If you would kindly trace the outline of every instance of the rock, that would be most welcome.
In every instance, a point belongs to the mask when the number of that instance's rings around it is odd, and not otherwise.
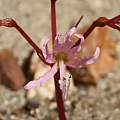
[[[54,102],[53,102],[49,105],[49,109],[52,110],[57,109],[57,104]]]
[[[17,61],[13,54],[11,50],[5,49],[4,49],[0,51],[0,83],[4,84],[5,85],[13,90],[17,90],[23,87],[25,80],[25,78],[21,68],[17,63]]]

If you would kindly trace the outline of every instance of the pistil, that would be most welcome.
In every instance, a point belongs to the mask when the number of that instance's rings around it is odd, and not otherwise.
[[[64,60],[62,61],[67,62],[68,61],[67,54],[63,52],[61,52],[57,54],[56,55],[55,57],[57,62],[58,61]]]

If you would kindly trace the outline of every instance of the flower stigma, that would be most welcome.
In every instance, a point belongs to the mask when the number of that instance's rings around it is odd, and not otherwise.
[[[60,61],[63,60],[65,62],[69,61],[68,60],[67,54],[64,52],[59,52],[61,53],[57,53],[55,56],[56,61]]]

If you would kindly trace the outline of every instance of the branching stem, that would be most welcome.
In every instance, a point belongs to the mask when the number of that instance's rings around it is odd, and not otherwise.
[[[44,61],[44,57],[42,53],[42,51],[33,41],[29,36],[28,34],[27,36],[27,32],[26,34],[23,29],[17,24],[15,20],[11,18],[6,18],[8,19],[4,19],[0,20],[0,26],[11,27],[12,27],[16,28],[21,35],[26,39],[24,40],[27,40],[30,45],[34,48],[35,51],[36,49],[37,54],[39,54],[42,61]]]
[[[117,30],[120,31],[120,15],[117,16],[111,19],[105,18],[107,17],[101,17],[97,19],[97,20],[92,23],[92,24],[83,35],[85,39],[89,36],[96,27],[103,27],[107,25],[112,28]],[[78,40],[74,46],[77,46],[80,42],[82,40]]]

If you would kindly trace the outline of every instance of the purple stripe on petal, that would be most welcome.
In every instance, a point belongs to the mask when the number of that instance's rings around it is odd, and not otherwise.
[[[47,63],[55,63],[55,58],[54,60],[53,54],[48,54],[46,59],[45,59]]]
[[[49,52],[48,47],[48,43],[50,40],[50,38],[46,37],[43,39],[41,40],[44,41],[42,49],[43,54],[47,63],[54,63],[54,61],[53,54]]]
[[[45,58],[46,58],[49,53],[48,48],[48,42],[51,40],[49,39],[51,38],[45,37],[41,40],[44,42],[42,46],[42,51]]]
[[[67,44],[71,45],[71,39],[70,39],[72,35],[76,32],[76,28],[74,27],[72,27],[65,35],[64,40],[65,44]]]
[[[71,48],[68,52],[69,56],[74,57],[75,57],[76,53],[80,51],[81,47],[82,46],[77,46],[73,48]]]
[[[54,44],[55,48],[59,46],[60,44],[60,39],[62,35],[61,33],[57,33],[57,35],[56,35]]]

